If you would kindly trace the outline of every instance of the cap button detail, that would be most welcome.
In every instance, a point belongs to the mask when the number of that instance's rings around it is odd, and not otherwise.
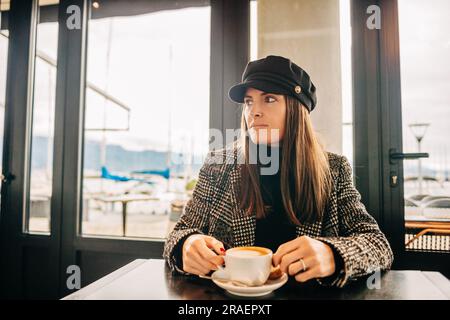
[[[295,92],[298,94],[301,93],[301,87],[300,86],[296,86],[295,88]]]

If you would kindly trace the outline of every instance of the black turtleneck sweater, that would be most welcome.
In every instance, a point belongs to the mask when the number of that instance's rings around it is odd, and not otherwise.
[[[265,167],[274,166],[274,163],[262,164],[258,155],[258,168],[260,175],[260,187],[266,211],[266,217],[256,220],[255,241],[255,246],[260,246],[270,248],[274,253],[280,245],[296,238],[296,227],[290,220],[284,208],[281,193],[280,177],[281,167],[281,159],[282,151],[281,147],[269,146],[267,149],[267,156],[275,158],[276,154],[273,150],[278,150],[279,159],[271,159],[271,161],[278,161],[278,168],[275,174],[271,175],[266,174],[262,174],[261,170]],[[262,154],[265,154],[265,149]]]

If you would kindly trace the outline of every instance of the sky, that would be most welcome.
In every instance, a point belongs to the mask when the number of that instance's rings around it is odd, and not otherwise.
[[[130,108],[129,132],[106,132],[106,143],[111,144],[119,144],[130,150],[167,150],[170,123],[172,138],[172,148],[187,151],[193,150],[200,154],[207,151],[209,120],[210,11],[209,7],[160,12],[130,17],[119,17],[91,20],[89,24],[87,64],[87,81],[107,92]],[[128,113],[91,90],[86,91],[86,128],[128,128]],[[52,68],[41,62],[35,91],[37,108],[42,111],[35,112],[34,133],[47,135],[49,128],[48,110],[54,99],[49,89],[49,83],[54,87],[55,79],[50,74]],[[38,49],[56,60],[57,44],[57,24],[40,24],[37,45]],[[102,140],[103,133],[88,131],[86,138],[96,140]],[[168,58],[172,51],[172,59]]]
[[[430,124],[422,143],[422,152],[430,152],[430,159],[423,160],[423,164],[438,169],[443,167],[447,157],[447,168],[450,168],[450,18],[450,0],[399,0],[400,59],[401,63],[402,109],[404,152],[417,152],[417,143],[408,124],[420,122]],[[405,165],[413,166],[415,162],[409,162]]]
[[[129,148],[135,150],[153,148],[166,149],[168,144],[169,124],[172,130],[172,148],[181,148],[194,143],[207,145],[207,132],[209,128],[209,74],[210,52],[210,12],[209,7],[160,12],[132,17],[119,17],[110,19],[92,20],[90,26],[88,53],[88,80],[109,92],[132,108],[130,126],[130,131],[126,133],[108,133],[108,142],[124,144]],[[123,127],[123,117],[118,113],[116,118],[108,113],[107,127]],[[94,123],[102,119],[98,114],[87,114],[87,121]],[[109,60],[107,53],[109,28],[112,28]],[[103,107],[101,103],[91,104],[87,105],[95,111]]]

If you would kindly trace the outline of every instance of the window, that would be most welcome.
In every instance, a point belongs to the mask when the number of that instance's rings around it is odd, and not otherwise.
[[[178,218],[184,204],[189,198],[204,156],[208,150],[209,115],[210,11],[209,2],[195,7],[158,11],[150,1],[139,15],[115,16],[103,6],[108,3],[93,3],[91,18],[88,29],[87,68],[84,141],[83,189],[81,233],[85,236],[119,236],[149,238],[165,238]]]
[[[445,0],[433,0],[425,3],[419,0],[398,0],[399,18],[402,98],[403,152],[422,152],[429,153],[429,158],[404,161],[404,178],[406,237],[406,248],[415,250],[450,251],[450,140],[450,128],[448,124],[450,117],[450,66],[448,62],[450,54],[450,42],[448,12],[450,12],[450,3]]]
[[[50,208],[52,191],[53,151],[55,102],[57,58],[58,25],[56,21],[58,3],[40,0],[39,5],[39,20],[36,31],[35,65],[34,76],[33,107],[31,153],[30,192],[28,226],[28,232],[50,233]]]

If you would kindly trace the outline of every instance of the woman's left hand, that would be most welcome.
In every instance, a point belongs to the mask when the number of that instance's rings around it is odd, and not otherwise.
[[[273,262],[274,266],[280,265],[281,271],[295,277],[298,282],[305,282],[311,279],[318,278],[323,278],[332,275],[335,271],[335,264],[333,252],[330,246],[318,240],[316,240],[307,236],[302,236],[281,245],[273,256]]]

